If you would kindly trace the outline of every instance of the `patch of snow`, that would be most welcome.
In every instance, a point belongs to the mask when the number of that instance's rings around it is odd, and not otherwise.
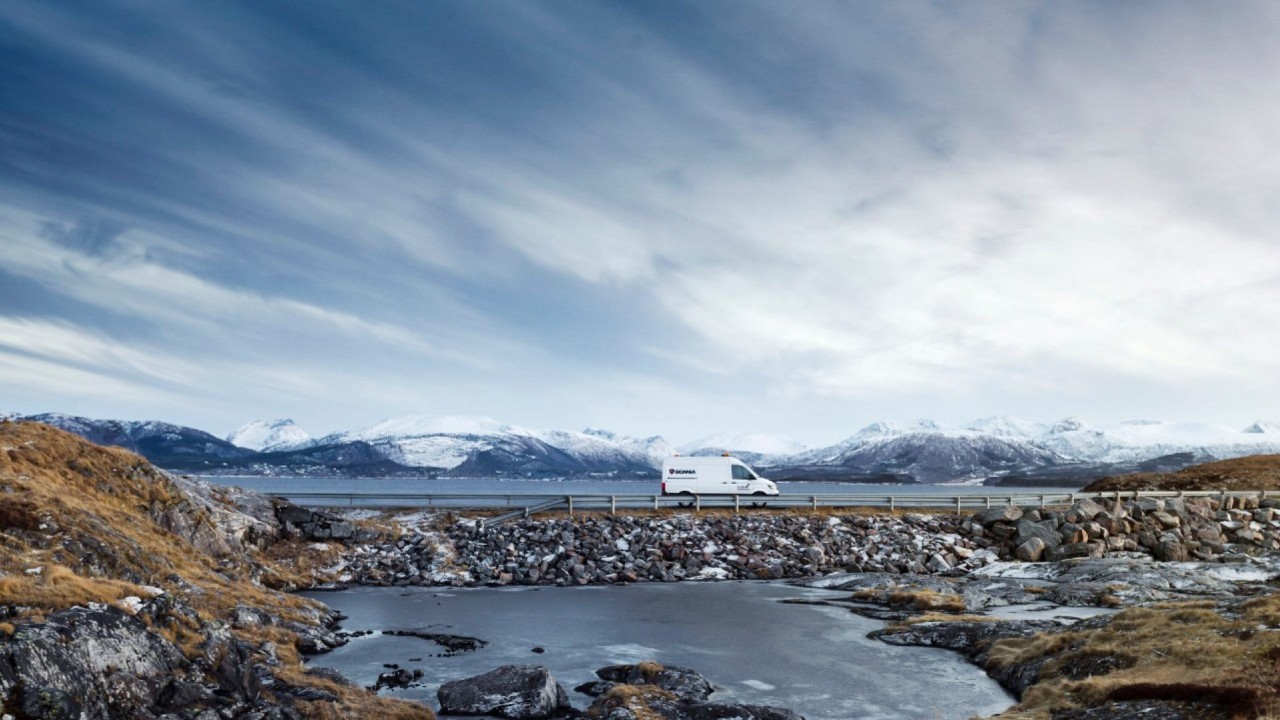
[[[775,686],[759,680],[751,679],[740,681],[742,684],[755,689],[763,691],[771,691],[777,688]]]
[[[226,440],[236,446],[257,451],[282,450],[299,446],[310,440],[311,436],[291,419],[279,419],[270,421],[255,420],[242,426],[226,436]]]

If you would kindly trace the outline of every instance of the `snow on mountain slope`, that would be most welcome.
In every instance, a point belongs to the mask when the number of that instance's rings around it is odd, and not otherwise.
[[[607,472],[615,470],[632,471],[657,467],[663,456],[673,454],[670,446],[659,436],[643,439],[630,438],[599,430],[580,432],[531,429],[502,423],[487,417],[449,416],[410,416],[386,420],[359,430],[327,436],[312,444],[334,444],[357,441],[367,442],[394,461],[410,466],[442,468],[448,470],[461,468],[484,454],[490,463],[494,457],[524,458],[518,464],[538,459],[540,471],[552,472],[556,468],[568,472]]]
[[[299,446],[310,440],[311,436],[291,419],[278,419],[269,422],[258,420],[245,424],[228,435],[226,440],[236,446],[258,451],[272,451],[288,449]]]
[[[1191,453],[1206,459],[1223,459],[1252,454],[1280,452],[1280,435],[1266,432],[1267,423],[1254,423],[1261,432],[1248,430],[1243,432],[1218,424],[1194,422],[1131,421],[1109,426],[1090,426],[1075,418],[1068,418],[1057,423],[1037,439],[1036,443],[1071,460],[1083,462],[1133,462],[1176,453]]]
[[[681,446],[681,452],[689,455],[710,452],[717,454],[726,451],[733,453],[749,453],[762,456],[785,455],[792,455],[810,450],[810,446],[786,436],[763,433],[720,433],[707,436]]]
[[[1044,424],[1029,422],[1016,417],[997,415],[976,420],[966,425],[965,429],[976,431],[986,435],[1027,439],[1033,438],[1043,434],[1048,428]]]

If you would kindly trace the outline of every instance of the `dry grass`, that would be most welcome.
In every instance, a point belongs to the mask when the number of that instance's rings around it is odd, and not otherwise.
[[[1269,595],[1245,602],[1240,606],[1241,618],[1231,619],[1214,610],[1211,602],[1168,603],[1146,608],[1133,608],[1120,612],[1103,628],[997,641],[990,650],[987,666],[999,669],[1049,656],[1042,669],[1039,682],[1028,689],[1015,711],[1042,717],[1054,709],[1095,706],[1122,699],[1204,700],[1220,704],[1227,713],[1240,717],[1275,717],[1280,708],[1280,631],[1280,597]]]
[[[0,604],[24,607],[61,608],[86,604],[90,602],[113,603],[129,596],[147,597],[147,593],[137,585],[119,580],[81,577],[67,567],[60,565],[45,566],[39,574],[22,573],[0,579]]]
[[[659,699],[676,702],[676,696],[670,692],[654,685],[631,685],[621,684],[615,686],[602,696],[598,702],[594,704],[588,713],[589,717],[598,717],[607,715],[616,708],[626,708],[638,720],[662,720],[662,716],[652,709],[650,705],[652,701]]]
[[[935,612],[962,613],[967,609],[962,596],[949,593],[940,593],[925,589],[898,589],[890,592],[888,598],[888,605],[892,608],[900,608],[904,607],[923,612]]]
[[[641,661],[635,666],[648,683],[652,683],[665,668],[663,665],[654,661]]]
[[[1280,489],[1280,455],[1256,455],[1190,466],[1174,473],[1137,473],[1101,478],[1083,489],[1087,492],[1099,492],[1149,490],[1221,490],[1236,491]]]
[[[333,553],[314,546],[283,546],[268,552],[211,547],[213,554],[203,552],[182,536],[165,528],[176,521],[194,535],[218,539],[222,535],[202,508],[193,504],[168,478],[140,457],[121,449],[96,446],[68,433],[40,424],[0,422],[0,548],[0,604],[29,608],[19,619],[40,621],[44,613],[91,602],[114,603],[127,596],[149,596],[138,584],[158,587],[189,603],[201,620],[228,619],[237,603],[258,607],[277,619],[309,622],[319,604],[277,590],[308,583],[314,570],[333,564]],[[433,718],[431,711],[420,705],[375,697],[363,689],[337,686],[338,703],[305,702],[304,716],[322,718]],[[237,636],[256,645],[272,642],[283,665],[276,674],[300,685],[316,686],[329,681],[304,675],[297,650],[297,636],[279,626],[233,630]],[[197,623],[177,617],[150,627],[192,658],[204,638]],[[1,631],[12,633],[14,617]],[[26,572],[35,567],[43,568],[39,574]]]
[[[893,624],[892,627],[904,627],[922,623],[939,622],[953,623],[958,622],[998,622],[998,618],[982,615],[972,615],[928,612],[921,615],[911,617]]]
[[[362,720],[366,718],[377,718],[381,720],[435,720],[435,715],[429,708],[416,702],[377,696],[355,686],[339,684],[325,678],[308,675],[298,666],[291,665],[277,671],[276,675],[289,684],[316,688],[336,695],[340,699],[335,703],[315,701],[300,704],[300,709],[305,717],[321,720]]]

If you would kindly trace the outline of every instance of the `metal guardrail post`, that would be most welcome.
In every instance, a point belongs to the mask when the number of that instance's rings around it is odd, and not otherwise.
[[[1039,497],[1040,502],[1039,506],[1042,510],[1046,508],[1046,502],[1045,497],[1044,495],[1040,495],[1040,499]]]
[[[573,518],[573,496],[566,496],[567,506],[567,511],[568,517]]]
[[[961,512],[961,500],[960,496],[956,496],[955,500],[956,510],[957,514]]]
[[[695,511],[700,511],[700,495],[695,494]]]
[[[659,510],[659,496],[654,494],[653,499],[653,508],[655,511]]]
[[[734,496],[734,510],[735,514],[740,514],[740,496],[736,494]]]
[[[817,511],[818,507],[817,496],[811,496],[812,506],[813,511]]]
[[[889,508],[891,512],[895,511],[895,500],[893,496],[889,496],[888,499],[889,504]]]
[[[610,498],[610,515],[616,515],[616,497],[611,495]]]

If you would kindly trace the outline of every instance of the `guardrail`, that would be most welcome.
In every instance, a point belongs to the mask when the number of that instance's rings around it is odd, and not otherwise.
[[[334,507],[393,508],[422,507],[460,509],[511,509],[496,516],[483,519],[486,526],[537,513],[564,508],[571,517],[575,511],[607,511],[614,514],[621,509],[687,509],[732,508],[736,513],[759,504],[772,508],[804,509],[808,510],[850,508],[921,509],[963,511],[985,509],[1003,505],[1042,507],[1069,505],[1086,498],[1109,501],[1136,498],[1205,497],[1239,496],[1267,498],[1267,491],[1117,491],[1101,493],[1072,492],[1068,493],[1010,492],[983,494],[910,493],[789,494],[765,497],[733,495],[640,495],[569,494],[565,495],[374,493],[340,493],[330,492],[276,493],[271,495],[301,505]]]

